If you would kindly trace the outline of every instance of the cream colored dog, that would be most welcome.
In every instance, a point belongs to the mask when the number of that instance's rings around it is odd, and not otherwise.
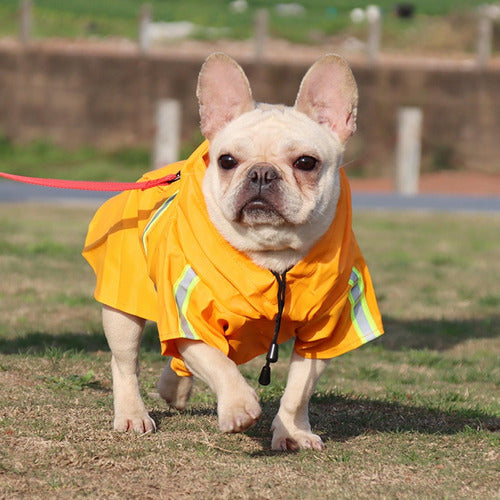
[[[339,192],[339,170],[345,143],[355,130],[358,95],[354,78],[346,62],[337,55],[327,55],[313,65],[303,79],[294,107],[255,105],[245,73],[231,58],[216,53],[207,59],[200,73],[197,94],[199,100],[202,132],[210,142],[210,162],[203,182],[203,192],[210,217],[215,227],[234,248],[245,253],[259,266],[278,272],[288,269],[304,257],[327,230],[334,219]],[[183,339],[177,342],[177,347],[190,371],[207,383],[217,396],[219,426],[223,432],[240,432],[252,426],[262,413],[256,393],[240,373],[235,363],[218,350],[200,341]],[[112,353],[115,430],[155,431],[155,424],[148,414],[139,393],[138,374],[138,355],[144,320],[104,306],[103,325]],[[318,379],[328,364],[328,360],[303,358],[293,353],[287,385],[277,414],[272,424],[272,448],[276,450],[312,448],[323,449],[322,439],[311,432],[308,415],[308,403]],[[168,366],[163,372],[158,385],[159,393],[167,402],[180,409],[185,407],[192,385],[192,377],[178,377]]]

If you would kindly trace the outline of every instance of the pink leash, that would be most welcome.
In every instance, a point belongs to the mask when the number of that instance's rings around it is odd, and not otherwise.
[[[144,190],[165,184],[169,184],[179,179],[180,174],[172,174],[156,179],[140,182],[121,182],[75,181],[22,176],[0,172],[0,176],[14,181],[54,188],[83,190],[92,191],[122,191],[138,189]]]

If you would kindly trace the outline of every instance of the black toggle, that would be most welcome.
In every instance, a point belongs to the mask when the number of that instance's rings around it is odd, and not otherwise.
[[[271,380],[271,371],[270,367],[267,363],[262,369],[259,378],[259,384],[265,386],[269,385]]]

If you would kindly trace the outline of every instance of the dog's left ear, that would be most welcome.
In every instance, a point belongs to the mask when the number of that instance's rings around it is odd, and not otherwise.
[[[337,134],[341,142],[345,143],[356,130],[356,119],[358,99],[357,86],[353,75],[346,61],[340,56],[333,54],[329,54],[318,60],[308,71],[302,80],[295,104],[295,109],[307,115],[315,121],[321,124],[325,124]]]
[[[197,90],[201,123],[201,130],[204,136],[209,140],[228,123],[247,111],[251,111],[255,107],[248,79],[240,66],[230,57],[221,53],[215,53],[207,58],[199,74]]]

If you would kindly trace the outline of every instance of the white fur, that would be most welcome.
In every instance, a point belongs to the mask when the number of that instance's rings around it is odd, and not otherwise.
[[[140,395],[138,379],[139,371],[139,349],[145,320],[130,315],[104,305],[102,313],[104,329],[109,346],[112,352],[112,361],[111,361],[113,381],[114,411],[115,415],[114,422],[114,429],[121,431],[133,430],[140,433],[155,431],[156,425],[148,414]]]

